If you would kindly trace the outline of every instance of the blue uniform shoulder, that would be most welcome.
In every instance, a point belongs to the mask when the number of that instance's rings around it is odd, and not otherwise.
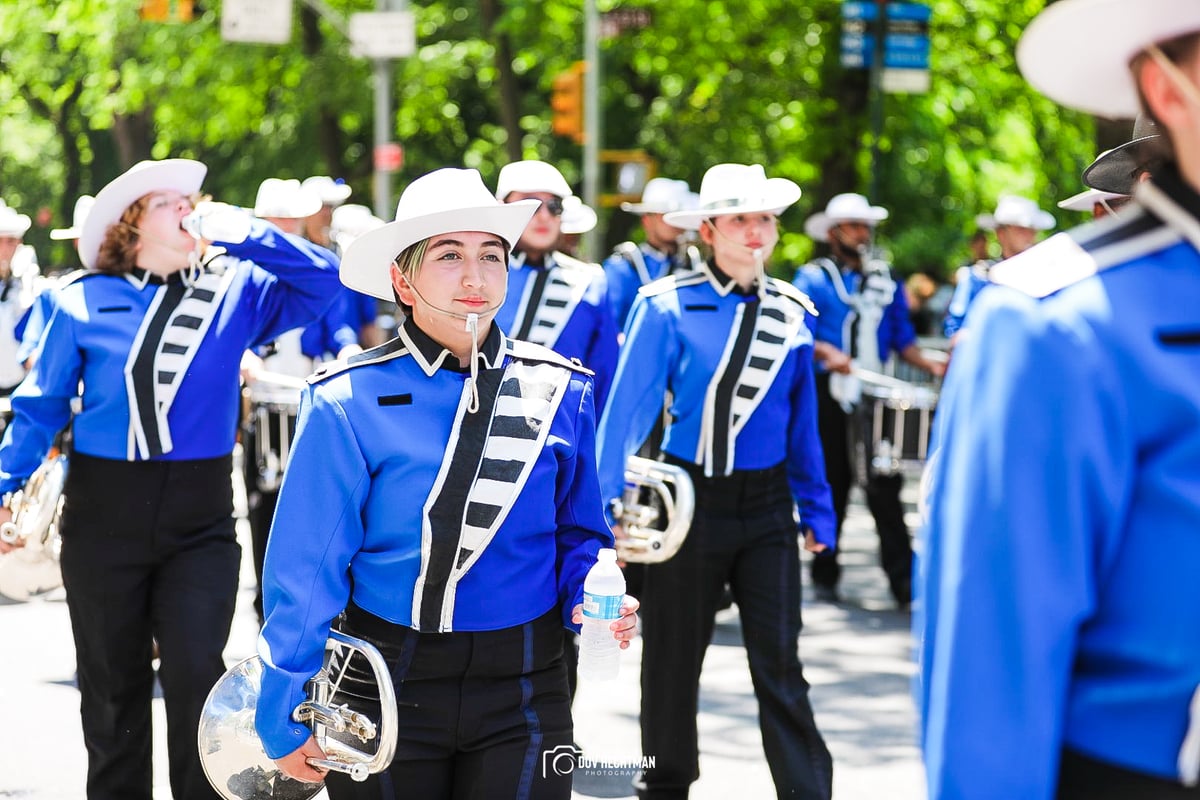
[[[560,252],[555,251],[554,256],[555,264],[568,270],[583,272],[591,276],[603,275],[603,271],[600,265],[593,263],[580,260]]]
[[[524,362],[534,362],[552,364],[588,376],[594,375],[593,371],[585,367],[578,359],[566,357],[546,347],[526,341],[505,338],[507,352],[515,359]]]
[[[1012,258],[999,262],[990,269],[989,277],[993,283],[1010,287],[1036,298],[1044,298],[1100,272],[1127,264],[1176,244],[1184,238],[1182,234],[1136,203],[1125,213],[1108,217],[1055,236]]]
[[[693,285],[705,283],[708,279],[704,273],[689,271],[665,276],[644,286],[639,290],[639,294],[647,297],[651,297],[667,293],[682,288]]]
[[[308,384],[315,385],[335,376],[355,368],[385,362],[408,354],[408,350],[401,338],[396,338],[353,356],[344,361],[330,362],[319,368],[306,379]]]
[[[791,284],[778,278],[768,277],[767,286],[769,292],[793,301],[814,317],[820,314],[809,296]]]

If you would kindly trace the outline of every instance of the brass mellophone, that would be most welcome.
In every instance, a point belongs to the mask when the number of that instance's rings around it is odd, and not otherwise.
[[[32,596],[62,586],[59,558],[61,547],[59,528],[67,466],[67,456],[55,455],[46,459],[33,473],[23,488],[14,493],[8,502],[13,518],[0,526],[0,541],[21,546],[0,558],[0,593],[14,600],[25,600]]]
[[[357,782],[386,769],[393,758],[398,727],[395,695],[389,668],[378,650],[366,641],[332,630],[326,644],[324,667],[307,683],[308,698],[293,711],[293,720],[309,725],[319,746],[326,752],[328,759],[308,759],[309,765],[347,774]],[[255,717],[264,663],[255,655],[231,667],[213,687],[202,711],[198,734],[199,755],[206,775],[217,792],[227,800],[308,800],[323,789],[322,783],[307,783],[288,778],[266,754],[255,728]],[[351,658],[364,658],[375,677],[380,713],[378,725],[365,714],[335,702],[339,687],[350,666]],[[363,744],[374,743],[373,749],[360,749],[345,740],[356,739]]]
[[[694,511],[695,500],[693,483],[687,472],[680,467],[644,458],[634,456],[627,459],[625,493],[614,514],[623,527],[625,536],[615,542],[618,558],[629,563],[658,563],[668,560],[678,552],[689,531]]]

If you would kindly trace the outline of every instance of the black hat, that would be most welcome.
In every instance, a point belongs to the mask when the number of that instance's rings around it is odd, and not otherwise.
[[[1100,155],[1084,171],[1082,177],[1084,185],[1098,190],[1120,194],[1132,194],[1136,173],[1152,167],[1157,160],[1165,159],[1169,153],[1168,146],[1159,133],[1155,124],[1148,116],[1140,113],[1135,120],[1131,141],[1121,145]]]

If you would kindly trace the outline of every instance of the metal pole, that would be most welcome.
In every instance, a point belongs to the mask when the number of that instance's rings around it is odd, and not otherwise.
[[[374,98],[374,141],[377,154],[383,145],[390,141],[392,126],[391,91],[392,67],[389,59],[376,59],[373,64]],[[376,161],[375,165],[373,189],[373,203],[375,215],[384,220],[392,220],[393,213],[391,195],[391,171],[384,168]],[[388,0],[378,0],[382,7]]]
[[[875,29],[875,38],[870,71],[870,112],[871,142],[869,168],[868,197],[872,202],[878,201],[878,176],[880,160],[880,150],[879,143],[882,135],[884,94],[882,77],[885,66],[885,43],[887,27],[887,0],[877,0],[878,11]]]
[[[584,202],[598,211],[600,154],[602,125],[599,93],[601,81],[601,67],[599,55],[599,18],[595,0],[585,0],[584,59],[587,66],[584,83],[584,119],[585,133],[583,159],[583,186]],[[584,234],[582,244],[582,256],[598,261],[598,231],[594,230]]]

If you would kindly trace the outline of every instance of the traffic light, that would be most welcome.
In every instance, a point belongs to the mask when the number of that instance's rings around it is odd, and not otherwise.
[[[145,21],[162,22],[187,22],[192,20],[194,16],[194,5],[193,0],[142,0],[140,11],[141,19]]]
[[[577,61],[567,70],[554,76],[551,101],[552,115],[552,130],[555,134],[571,138],[577,143],[584,143],[584,74],[586,67],[585,62]]]

